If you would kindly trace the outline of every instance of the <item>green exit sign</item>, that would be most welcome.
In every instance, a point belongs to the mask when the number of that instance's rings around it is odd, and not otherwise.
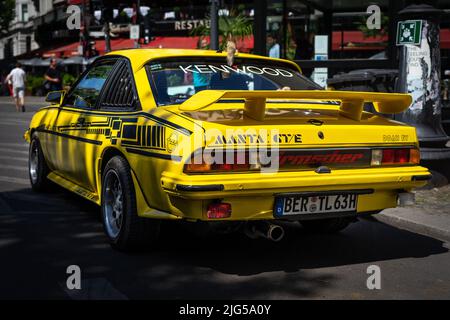
[[[402,21],[398,22],[397,33],[397,45],[403,45],[408,44],[419,45],[421,41],[422,27],[422,20],[408,20],[406,21]]]

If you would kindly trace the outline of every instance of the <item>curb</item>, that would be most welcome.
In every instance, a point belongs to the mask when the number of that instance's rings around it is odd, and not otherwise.
[[[406,219],[392,214],[382,213],[373,216],[374,219],[382,223],[386,224],[413,232],[428,236],[432,236],[444,241],[450,241],[450,230],[442,229],[435,226],[430,225],[418,222],[410,219]]]

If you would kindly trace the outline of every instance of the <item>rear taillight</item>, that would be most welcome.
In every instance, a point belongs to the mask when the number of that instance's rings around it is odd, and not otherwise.
[[[391,165],[414,164],[419,164],[420,160],[420,153],[418,149],[412,148],[386,148],[384,149],[376,149],[372,150],[372,154],[371,163],[372,166]]]
[[[218,156],[219,155],[214,155],[215,158],[208,161],[204,158],[208,158],[207,156],[203,156],[196,159],[195,155],[193,155],[190,162],[185,164],[184,168],[184,172],[189,174],[202,173],[229,172],[237,172],[257,170],[261,167],[253,163],[259,163],[252,160],[251,162],[249,159],[249,152],[244,150],[233,150],[235,151],[224,152]]]
[[[202,163],[198,164],[192,163],[186,163],[184,167],[184,172],[187,173],[198,173],[207,172],[211,171],[211,166],[210,164]]]
[[[208,219],[218,219],[229,218],[231,215],[231,204],[227,203],[213,203],[208,205],[207,211],[207,215]]]
[[[281,149],[276,152],[270,152],[269,157],[264,151],[261,155],[256,152],[241,149],[210,154],[210,153],[193,154],[190,160],[184,166],[184,173],[189,174],[239,173],[246,172],[259,172],[266,168],[280,170],[302,170],[326,166],[330,168],[353,168],[373,166],[406,165],[420,164],[420,153],[418,149],[410,147],[401,147],[399,148],[391,147],[389,148],[378,148],[374,149],[364,148],[358,149],[352,148],[332,149],[334,148],[312,149]]]
[[[252,170],[251,165],[247,163],[241,164],[215,164],[217,163],[211,164],[207,164],[203,163],[201,164],[197,164],[193,163],[195,164],[186,164],[184,168],[184,172],[187,173],[202,173],[215,172],[238,171],[247,171]]]
[[[420,152],[419,150],[414,148],[415,149],[410,149],[410,163],[415,164],[420,164]]]

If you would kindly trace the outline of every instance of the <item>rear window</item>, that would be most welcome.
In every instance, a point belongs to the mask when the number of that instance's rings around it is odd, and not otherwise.
[[[197,58],[177,58],[178,61],[171,59],[150,62],[146,67],[149,79],[158,106],[173,104],[180,104],[196,93],[203,90],[317,90],[322,88],[302,75],[299,71],[287,63],[275,63],[265,60],[235,58],[232,66],[227,65],[226,58],[205,59],[201,61]]]

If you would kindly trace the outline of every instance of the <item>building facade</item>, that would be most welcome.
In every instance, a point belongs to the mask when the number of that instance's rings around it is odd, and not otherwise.
[[[37,13],[33,0],[15,0],[15,17],[11,24],[8,34],[0,40],[0,60],[14,57],[38,48],[38,45],[35,40],[33,26],[33,19],[36,17]]]
[[[159,37],[156,42],[142,41],[143,45],[156,47],[190,43],[195,47],[197,41],[190,39],[192,30],[198,26],[209,24],[209,0],[139,0],[16,0],[16,16],[7,35],[0,40],[0,59],[13,59],[37,49],[42,50],[34,55],[47,57],[52,55],[58,47],[72,45],[71,50],[61,51],[55,56],[63,58],[78,54],[77,48],[82,42],[83,37],[86,42],[92,43],[96,51],[101,53],[105,51],[104,30],[105,16],[110,15],[111,29],[111,39],[118,45],[113,45],[113,50],[133,46],[133,41],[121,41],[130,39],[130,25],[136,22],[136,5],[141,4],[139,21],[147,20],[151,21],[150,35],[152,39]],[[365,25],[371,13],[366,10],[374,4],[373,0],[336,0],[332,1],[314,0],[219,0],[219,16],[245,15],[254,24],[252,40],[246,42],[245,50],[260,54],[269,54],[267,35],[273,36],[280,47],[280,57],[294,60],[313,60],[317,58],[315,47],[316,36],[320,36],[327,41],[326,59],[368,59],[374,57],[393,57],[396,51],[395,36],[397,13],[409,4],[418,1],[403,0],[394,1],[380,0],[376,2],[381,14],[380,29],[371,31]],[[444,10],[445,14],[441,24],[441,45],[443,58],[448,60],[450,48],[450,0],[426,1],[417,2],[429,2],[436,7]],[[80,30],[68,30],[66,23],[68,15],[66,10],[69,5],[78,5],[86,18],[82,26],[86,28],[84,36]],[[178,38],[174,41],[162,41],[161,38]],[[53,50],[49,55],[44,52]]]
[[[52,32],[55,22],[60,21],[65,21],[66,17],[65,13],[67,2],[66,0],[15,0],[15,17],[11,23],[7,34],[0,39],[0,60],[11,60],[37,50],[52,43],[53,36]],[[41,41],[45,39],[48,41]]]

